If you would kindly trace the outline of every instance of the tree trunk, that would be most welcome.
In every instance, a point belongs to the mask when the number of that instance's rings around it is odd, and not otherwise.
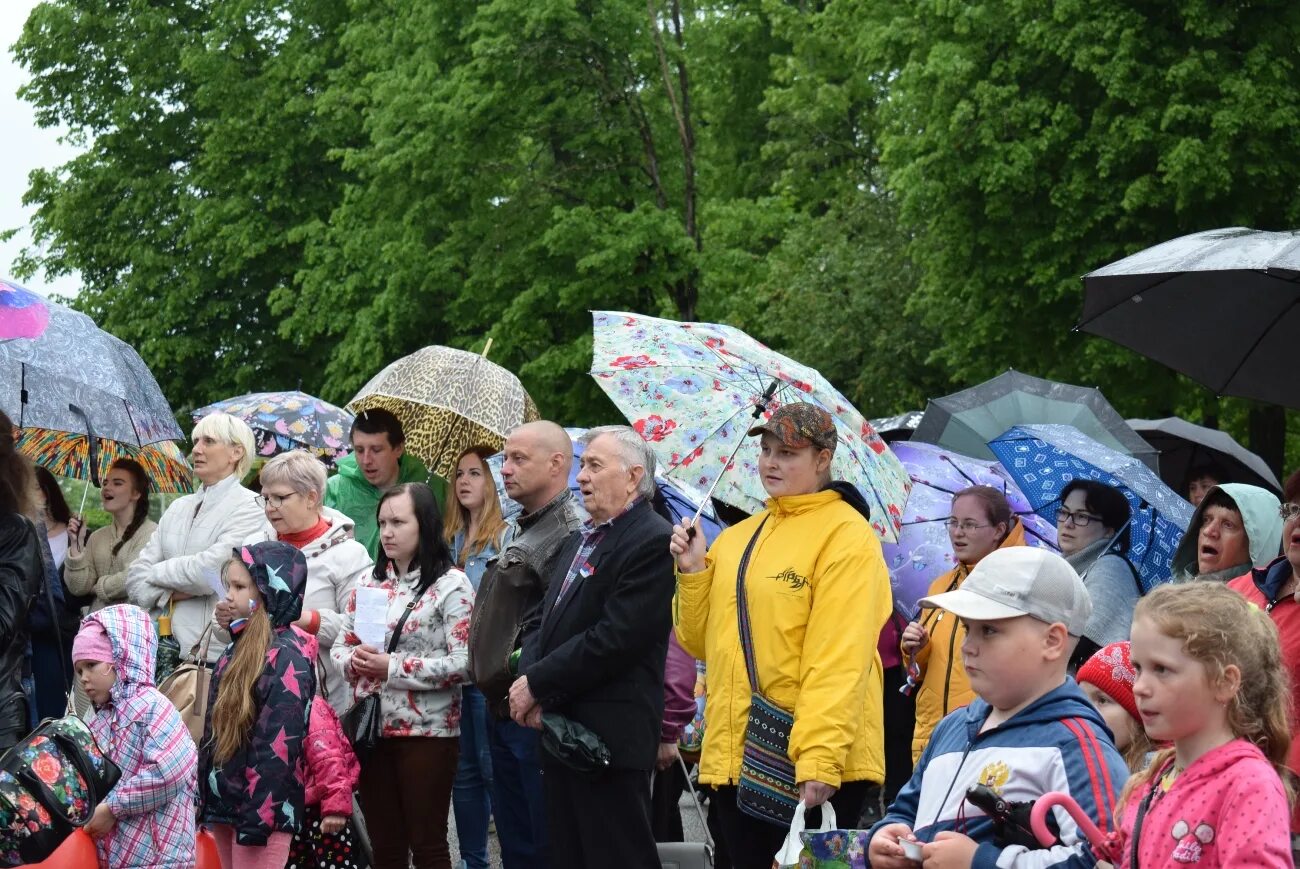
[[[1280,480],[1284,480],[1285,474],[1284,464],[1285,456],[1286,424],[1285,409],[1276,405],[1253,405],[1249,412],[1249,448],[1264,459]]]

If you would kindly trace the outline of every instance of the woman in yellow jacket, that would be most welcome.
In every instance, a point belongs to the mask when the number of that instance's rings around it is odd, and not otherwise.
[[[734,869],[769,869],[788,829],[743,813],[737,806],[737,791],[751,691],[738,630],[737,573],[745,548],[755,539],[745,583],[759,691],[795,718],[788,745],[801,797],[809,807],[831,800],[842,827],[855,825],[869,786],[883,781],[882,675],[876,640],[891,611],[890,581],[878,541],[866,518],[867,506],[852,485],[829,481],[836,436],[830,416],[813,404],[785,405],[748,434],[762,436],[759,472],[770,501],[762,512],[722,532],[706,554],[702,535],[689,536],[685,521],[675,529],[670,548],[678,563],[678,589],[674,604],[677,637],[684,649],[707,664],[705,727],[699,780],[714,787],[721,832]]]
[[[929,609],[920,620],[909,624],[902,634],[900,645],[909,675],[909,684],[917,687],[915,724],[912,747],[913,763],[918,760],[938,722],[952,710],[967,705],[975,696],[965,672],[960,650],[964,633],[957,619],[943,609]],[[974,565],[998,548],[1026,545],[1024,525],[1013,516],[1012,509],[1003,493],[989,486],[973,486],[954,494],[947,526],[957,564],[955,569],[938,577],[929,587],[929,596],[959,589]]]

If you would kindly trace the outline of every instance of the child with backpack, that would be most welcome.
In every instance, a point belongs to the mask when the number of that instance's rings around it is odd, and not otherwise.
[[[965,634],[961,647],[964,669],[978,698],[941,719],[910,778],[882,820],[872,830],[868,854],[872,869],[916,869],[922,859],[927,869],[958,867],[1093,867],[1097,858],[1072,819],[1057,808],[1058,843],[1044,849],[1028,833],[1029,804],[1049,791],[1067,791],[1103,831],[1110,829],[1115,798],[1129,772],[1106,732],[1104,721],[1067,673],[1067,664],[1093,609],[1086,590],[1076,571],[1060,556],[1038,548],[1012,547],[993,551],[976,565],[959,589],[921,599],[922,607],[941,607],[961,620]],[[985,812],[995,804],[1008,810],[1002,815]]]
[[[98,745],[119,768],[122,776],[83,829],[96,839],[100,866],[115,869],[192,869],[195,864],[196,832],[194,814],[197,780],[197,757],[194,744],[174,705],[152,684],[157,642],[149,615],[133,605],[111,605],[86,616],[71,646],[76,679],[96,710],[89,725]]]
[[[1221,583],[1204,581],[1158,587],[1145,596],[1134,611],[1131,657],[1137,676],[1133,692],[1146,730],[1152,739],[1170,746],[1160,751],[1146,770],[1133,776],[1121,800],[1118,849],[1120,866],[1171,867],[1192,863],[1202,867],[1291,867],[1289,791],[1283,779],[1290,738],[1288,723],[1289,693],[1277,632],[1264,612]]]
[[[304,816],[304,748],[310,703],[317,687],[314,662],[308,651],[308,635],[292,624],[300,617],[307,570],[302,551],[284,542],[268,541],[237,548],[221,572],[229,603],[237,614],[230,626],[232,640],[216,663],[211,681],[200,761],[200,818],[212,828],[224,869],[282,869],[288,858],[293,834],[299,830]]]
[[[1113,734],[1115,747],[1122,753],[1131,773],[1146,768],[1154,745],[1143,728],[1134,692],[1136,673],[1130,659],[1130,641],[1112,643],[1097,651],[1077,672],[1076,679],[1087,698],[1097,709]]]

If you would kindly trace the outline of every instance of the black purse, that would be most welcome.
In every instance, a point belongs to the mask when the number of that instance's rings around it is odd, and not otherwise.
[[[381,693],[367,695],[360,699],[342,716],[341,723],[345,735],[350,742],[359,761],[363,761],[374,750],[382,736],[382,714]],[[406,621],[424,594],[434,583],[430,584],[413,597],[404,610],[396,623],[385,652],[390,655],[394,652]]]

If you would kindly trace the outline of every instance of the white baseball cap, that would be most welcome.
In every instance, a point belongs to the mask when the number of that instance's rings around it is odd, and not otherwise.
[[[983,621],[1011,618],[1028,615],[1047,623],[1064,623],[1070,636],[1081,636],[1092,612],[1090,596],[1080,576],[1064,558],[1048,550],[1025,546],[1016,546],[995,550],[979,562],[959,589],[923,598],[918,602],[921,607],[945,609],[959,617]]]

